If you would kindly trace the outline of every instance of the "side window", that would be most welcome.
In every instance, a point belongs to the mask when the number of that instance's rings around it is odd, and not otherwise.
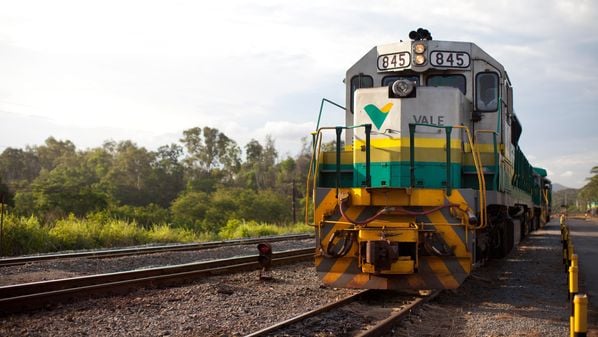
[[[414,82],[415,82],[416,86],[419,86],[419,76],[387,76],[382,79],[382,86],[387,86],[393,83],[398,80],[408,80]]]
[[[465,96],[466,92],[466,79],[464,75],[432,75],[428,77],[426,84],[427,86],[448,87],[453,87],[459,89]]]
[[[351,93],[350,106],[350,110],[353,114],[354,102],[354,94],[357,89],[364,88],[372,88],[373,86],[373,79],[371,76],[367,75],[360,74],[351,78]]]
[[[476,105],[478,111],[487,112],[492,112],[497,111],[498,107],[498,75],[493,72],[483,72],[476,75]]]

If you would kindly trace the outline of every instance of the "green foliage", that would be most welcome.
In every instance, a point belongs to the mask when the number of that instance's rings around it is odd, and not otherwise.
[[[25,217],[9,214],[5,216],[3,229],[2,256],[8,256],[67,250],[90,249],[108,247],[118,247],[154,243],[185,243],[203,241],[267,236],[295,233],[309,233],[314,229],[308,225],[298,224],[287,226],[280,226],[258,222],[253,220],[249,221],[230,219],[218,232],[206,233],[198,233],[188,228],[172,227],[166,224],[153,225],[149,228],[140,227],[137,223],[109,218],[105,213],[97,212],[85,218],[78,218],[71,214],[66,218],[59,220],[52,226],[42,226],[35,216]]]
[[[100,247],[118,247],[136,245],[142,244],[148,241],[146,238],[147,233],[134,222],[128,222],[120,220],[116,220],[100,224],[96,224],[99,228],[99,232],[97,238]]]
[[[129,222],[135,222],[145,228],[149,228],[155,224],[160,224],[169,223],[171,218],[169,211],[155,204],[150,204],[146,206],[135,206],[127,205],[111,207],[98,213],[104,213],[104,216],[108,218],[113,218]]]
[[[589,206],[593,203],[598,203],[598,166],[594,166],[590,172],[593,176],[587,179],[588,183],[581,188],[579,195],[579,197],[584,205],[583,210],[585,210],[585,206]]]
[[[147,233],[147,238],[149,242],[160,243],[187,243],[191,242],[198,241],[198,236],[192,231],[188,229],[184,228],[174,228],[167,225],[154,225]]]
[[[14,206],[14,201],[13,199],[14,197],[10,191],[8,186],[2,182],[2,178],[0,176],[0,203],[3,203],[9,205]]]
[[[208,195],[203,192],[188,191],[181,195],[175,200],[172,202],[171,211],[174,223],[180,226],[192,229],[200,229],[202,220],[204,219],[208,207],[209,199]]]
[[[2,256],[7,256],[29,254],[46,251],[50,250],[54,248],[50,240],[47,229],[41,226],[37,218],[33,217],[25,217],[9,214],[4,216],[3,226],[2,249],[0,252]]]
[[[39,211],[51,214],[55,214],[60,217],[69,213],[73,213],[79,216],[83,216],[89,212],[105,208],[108,204],[109,197],[100,184],[98,179],[92,171],[81,165],[74,165],[64,166],[60,165],[51,171],[42,173],[32,184],[32,189],[35,206]]]
[[[50,229],[49,234],[52,239],[55,243],[58,250],[69,250],[87,248],[96,248],[100,247],[99,235],[101,222],[91,221],[85,221],[78,219],[72,214],[68,218],[57,221],[55,225]]]
[[[231,219],[227,223],[220,231],[219,234],[220,238],[225,239],[246,238],[288,234],[309,233],[314,229],[310,226],[302,224],[298,224],[291,226],[278,226],[270,224],[260,223],[253,221],[247,221],[235,219]]]
[[[273,139],[268,135],[262,144],[253,138],[245,147],[246,153],[245,163],[241,161],[241,151],[236,142],[215,128],[195,127],[184,131],[180,143],[161,146],[155,151],[151,151],[128,140],[117,142],[109,140],[99,147],[78,151],[72,141],[49,137],[42,145],[19,149],[7,148],[0,155],[0,192],[9,203],[11,214],[23,216],[34,216],[48,236],[48,248],[73,249],[139,243],[149,240],[165,240],[216,239],[220,230],[231,219],[243,219],[257,223],[288,224],[293,220],[291,202],[303,198],[304,190],[293,185],[302,186],[307,170],[309,144],[304,141],[304,151],[296,158],[287,157],[280,163]],[[301,209],[297,206],[296,214],[301,215]],[[171,223],[174,230],[167,231]],[[24,227],[22,220],[17,227]]]

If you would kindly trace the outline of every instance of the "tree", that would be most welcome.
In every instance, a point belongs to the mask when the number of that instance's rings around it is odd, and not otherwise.
[[[70,213],[73,213],[78,216],[84,216],[89,212],[103,209],[108,206],[109,196],[103,188],[93,170],[86,166],[81,159],[78,166],[60,165],[48,172],[43,172],[39,177],[35,179],[31,186],[31,196],[24,194],[16,198],[17,202],[17,207],[31,207],[25,203],[33,202],[36,211],[48,221],[63,217]],[[19,202],[26,205],[19,205]]]
[[[585,205],[598,202],[598,166],[594,166],[590,171],[593,176],[587,179],[588,183],[582,187],[580,191],[578,196]]]
[[[0,155],[0,176],[9,189],[13,193],[20,189],[26,188],[40,173],[41,167],[39,159],[35,153],[30,148],[26,151],[8,147]]]
[[[184,160],[191,181],[207,177],[218,177],[227,182],[233,181],[240,166],[240,150],[236,142],[214,128],[204,127],[203,130],[198,127],[183,131],[183,137],[180,141],[184,144],[187,152],[187,156]]]
[[[150,183],[149,179],[152,172],[152,163],[154,160],[154,154],[142,147],[138,147],[135,143],[127,140],[117,144],[112,166],[106,176],[104,176],[103,183],[110,186],[111,192],[115,200],[123,204],[138,206],[148,205],[154,201],[154,196],[150,193]]]
[[[184,174],[184,168],[180,160],[183,151],[182,147],[176,144],[172,144],[159,147],[157,151],[154,155],[154,160],[151,165],[152,169],[151,175],[148,179],[148,191],[152,196],[153,201],[162,207],[168,208],[173,201],[185,187]]]
[[[61,141],[49,136],[45,141],[45,145],[39,146],[34,148],[40,163],[42,169],[50,171],[60,164],[62,162],[74,159],[76,152],[76,146],[69,140]]]
[[[7,185],[2,182],[2,178],[0,176],[0,204],[3,204],[14,205],[13,198],[13,196],[9,189]]]
[[[245,186],[257,190],[271,189],[275,187],[276,183],[277,169],[275,165],[278,155],[274,144],[274,140],[268,135],[266,138],[266,143],[263,147],[257,140],[253,139],[245,145],[246,158],[246,162],[243,166],[242,178],[245,182]]]

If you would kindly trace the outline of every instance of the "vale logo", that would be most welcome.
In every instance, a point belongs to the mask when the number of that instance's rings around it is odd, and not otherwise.
[[[393,106],[393,103],[388,103],[381,108],[379,108],[373,104],[369,104],[364,107],[364,109],[378,130],[379,130],[389,113]]]

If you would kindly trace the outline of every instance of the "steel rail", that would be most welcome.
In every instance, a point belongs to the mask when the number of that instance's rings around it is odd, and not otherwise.
[[[89,297],[116,294],[125,294],[142,287],[172,286],[195,281],[200,277],[247,270],[258,270],[260,266],[256,255],[242,257],[201,262],[139,270],[86,276],[64,279],[36,282],[0,287],[0,314],[12,313],[41,308],[45,306]],[[272,257],[272,265],[278,265],[287,264],[312,259],[314,255],[314,248],[275,252]]]
[[[252,337],[265,336],[271,333],[291,325],[295,323],[317,315],[321,313],[327,312],[334,309],[355,301],[360,297],[372,291],[368,289],[352,295],[347,296],[339,300],[329,304],[320,307],[310,311],[291,318],[287,320],[279,322],[273,325],[258,331],[252,333],[244,336],[247,337]]]
[[[393,313],[388,317],[367,330],[357,335],[357,337],[377,337],[387,335],[396,324],[405,316],[415,309],[427,302],[433,299],[441,293],[441,290],[436,290],[431,293],[423,297],[416,298],[415,300],[408,304],[404,306],[398,311]]]
[[[279,330],[287,327],[291,325],[317,315],[323,313],[342,307],[358,300],[362,297],[374,291],[371,290],[365,290],[358,293],[345,297],[338,301],[328,304],[278,323],[258,331],[245,335],[245,337],[252,337],[267,336]],[[366,330],[355,335],[361,337],[376,337],[383,336],[389,333],[393,326],[397,324],[402,318],[413,310],[436,297],[442,291],[436,290],[425,296],[416,298],[408,304],[401,306],[400,310],[393,312],[386,318],[380,321]]]
[[[88,258],[95,259],[148,254],[164,252],[169,252],[199,250],[231,246],[250,244],[254,244],[266,241],[271,242],[290,240],[298,240],[312,238],[314,234],[294,234],[283,236],[275,236],[247,239],[241,239],[221,241],[215,241],[196,243],[167,245],[144,247],[133,247],[118,249],[111,249],[79,252],[25,256],[0,258],[0,267],[18,265],[35,262],[58,259],[79,258]]]

